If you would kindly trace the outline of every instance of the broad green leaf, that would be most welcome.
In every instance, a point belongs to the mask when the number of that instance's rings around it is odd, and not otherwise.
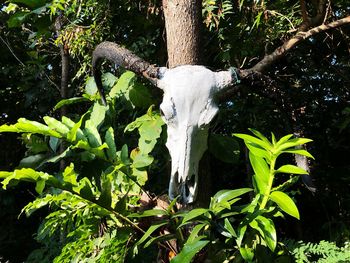
[[[185,215],[182,221],[181,225],[183,225],[189,221],[206,213],[207,211],[208,213],[208,209],[201,208],[197,208],[195,209],[194,209],[185,214]]]
[[[279,168],[279,169],[274,172],[279,173],[297,174],[308,174],[308,172],[301,168],[297,166],[293,165],[284,165]]]
[[[212,199],[213,204],[216,203],[224,201],[228,201],[233,199],[244,194],[252,191],[254,189],[248,188],[240,188],[242,189],[228,190],[221,190],[214,195],[213,200]]]
[[[149,228],[144,234],[139,241],[135,244],[136,246],[141,244],[149,238],[152,234],[154,232],[161,227],[169,223],[167,222],[159,222],[161,223],[152,224]]]
[[[236,139],[231,137],[219,134],[212,134],[209,136],[209,140],[208,144],[210,153],[212,154],[218,159],[224,162],[229,163],[237,163],[239,156],[240,152],[239,145]]]
[[[259,193],[265,193],[269,178],[270,174],[269,168],[264,158],[255,155],[250,152],[249,153],[249,159],[255,174],[254,176],[255,182],[259,191]]]
[[[270,153],[264,149],[263,149],[255,144],[247,142],[246,145],[249,151],[253,154],[259,157],[264,158],[268,161],[270,162],[271,156],[270,158]]]
[[[167,215],[167,212],[165,210],[157,209],[152,209],[150,210],[146,210],[142,212],[138,213],[134,213],[127,216],[129,217],[136,218],[148,217],[153,216],[163,216]]]
[[[289,150],[285,150],[281,152],[284,153],[289,153],[301,155],[314,159],[315,159],[308,151],[301,149],[293,149]]]
[[[87,139],[84,134],[80,128],[84,120],[87,115],[87,113],[85,113],[80,119],[77,123],[75,123],[73,127],[70,130],[67,135],[67,140],[69,140],[70,142],[81,141],[79,140],[87,141]]]
[[[46,115],[43,119],[50,129],[54,130],[58,132],[63,136],[65,137],[68,132],[69,132],[69,128],[61,122],[51,117],[47,116]]]
[[[99,132],[94,123],[90,120],[87,120],[85,124],[84,134],[87,138],[90,146],[93,148],[95,148],[101,146],[102,142]]]
[[[102,75],[102,80],[103,86],[108,88],[108,90],[111,89],[116,82],[117,81],[117,77],[112,74],[113,73],[107,72],[103,74]]]
[[[140,170],[134,167],[132,169],[132,175],[136,178],[136,182],[137,181],[139,185],[144,186],[148,179],[148,175],[147,170]]]
[[[89,101],[87,98],[83,97],[72,97],[74,98],[64,99],[60,101],[55,105],[53,109],[56,110],[60,109],[61,107],[77,103]]]
[[[246,144],[247,142],[255,144],[266,150],[270,151],[272,148],[272,146],[264,141],[255,137],[251,136],[252,135],[242,134],[234,133],[233,135],[244,140]]]
[[[253,248],[250,248],[247,246],[243,247],[239,247],[240,253],[245,261],[250,262],[252,262],[254,257],[254,252]]]
[[[44,154],[35,154],[37,155],[33,155],[23,158],[20,162],[18,166],[18,168],[31,168],[35,169],[44,159],[45,161],[46,155]]]
[[[118,96],[124,95],[127,101],[128,100],[129,102],[129,97],[128,90],[130,86],[134,85],[135,77],[136,79],[136,74],[130,71],[126,71],[126,72],[122,74],[119,78],[117,82],[112,88],[109,93],[110,98],[114,98]]]
[[[290,134],[283,136],[276,144],[275,146],[278,147],[283,144],[287,141],[292,137],[293,137],[293,134]]]
[[[47,182],[47,184],[51,185],[52,186],[57,187],[59,184],[58,180],[53,176],[43,172],[38,172],[30,168],[21,168],[23,169],[18,169],[10,173],[8,172],[0,172],[0,178],[4,178],[6,175],[6,178],[1,182],[3,185],[3,189],[6,189],[9,184],[12,180],[18,181],[35,182],[35,183],[39,180],[43,180]]]
[[[132,164],[132,167],[137,168],[141,168],[149,166],[153,161],[155,159],[151,156],[149,155],[137,154]]]
[[[69,147],[64,151],[62,153],[55,156],[42,161],[42,162],[39,166],[40,168],[43,164],[48,163],[56,163],[64,158],[69,157],[73,154],[72,153],[71,146]]]
[[[282,192],[278,191],[275,191],[270,194],[270,199],[276,203],[280,208],[282,210],[288,214],[298,219],[300,219],[300,217],[298,209],[293,200],[286,194]]]
[[[117,152],[114,137],[114,131],[112,127],[108,127],[110,128],[106,131],[105,137],[105,141],[108,146],[108,147],[106,150],[107,156],[109,160],[113,162],[117,161]]]
[[[209,241],[205,240],[200,240],[200,238],[198,238],[189,243],[186,242],[180,253],[169,262],[173,263],[190,263],[195,255],[209,243]]]
[[[153,97],[147,88],[143,85],[141,83],[135,82],[133,86],[130,88],[129,92],[129,96],[130,100],[133,105],[133,106],[141,108],[147,108],[154,103]]]
[[[17,12],[11,16],[10,17],[7,21],[7,23],[10,29],[11,28],[16,27],[20,27],[24,22],[30,14],[30,12],[28,11],[19,11]]]
[[[49,141],[49,145],[52,151],[56,153],[58,149],[61,142],[61,140],[55,137],[50,137]]]
[[[77,185],[77,175],[74,170],[74,165],[72,162],[70,165],[66,167],[63,173],[63,181],[66,183],[68,183],[73,186]]]
[[[278,152],[280,152],[284,150],[288,149],[292,147],[298,146],[312,141],[311,139],[303,138],[293,138],[295,139],[291,139],[284,143],[279,145],[276,150]]]
[[[103,122],[104,121],[107,109],[107,107],[102,105],[98,103],[95,103],[92,109],[92,110],[89,121],[88,122],[98,130],[101,125]]]
[[[45,187],[45,180],[38,180],[36,183],[35,189],[38,194],[42,194],[43,191]]]
[[[93,193],[93,188],[92,184],[88,178],[87,177],[83,177],[78,183],[78,185],[73,187],[73,191],[75,192],[85,199],[90,200],[90,201],[96,199],[93,197],[95,197]]]
[[[95,82],[94,77],[88,77],[87,81],[86,82],[85,88],[85,92],[90,95],[92,95],[96,94],[98,90]]]
[[[264,239],[271,251],[274,251],[276,247],[277,243],[277,237],[276,230],[274,224],[272,220],[264,217],[262,216],[258,216],[248,224],[253,228],[256,229]]]
[[[20,118],[16,124],[12,125],[4,125],[0,126],[0,132],[8,132],[25,133],[29,133],[40,134],[48,136],[51,136],[59,138],[63,137],[57,132],[53,130],[52,130],[47,126],[38,122],[34,121],[30,121],[23,118]]]

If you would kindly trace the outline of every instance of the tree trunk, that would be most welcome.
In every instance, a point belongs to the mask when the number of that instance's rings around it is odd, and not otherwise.
[[[181,65],[189,64],[193,65],[200,64],[201,60],[200,52],[201,14],[201,0],[163,0],[163,6],[165,21],[168,58],[168,67],[171,68]],[[211,176],[209,164],[209,157],[207,153],[205,153],[200,161],[199,168],[198,192],[196,202],[195,204],[187,207],[188,208],[195,206],[207,206],[210,200],[211,192]]]
[[[188,64],[200,64],[200,34],[201,2],[200,0],[163,0],[163,6],[165,21],[167,45],[168,57],[168,67],[171,68],[181,65]]]

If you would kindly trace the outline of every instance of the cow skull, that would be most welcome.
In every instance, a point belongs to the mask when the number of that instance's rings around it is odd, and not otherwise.
[[[228,71],[214,72],[203,66],[188,65],[180,66],[171,69],[155,67],[144,61],[129,51],[112,42],[102,42],[95,50],[93,56],[93,69],[95,80],[100,92],[104,103],[105,103],[102,87],[100,71],[95,71],[101,59],[106,58],[126,68],[144,76],[159,88],[164,91],[163,100],[160,106],[161,114],[163,119],[167,125],[167,130],[168,136],[166,145],[171,155],[172,163],[171,176],[169,186],[169,197],[172,199],[180,194],[180,201],[185,204],[194,202],[197,194],[198,176],[198,168],[199,162],[207,148],[207,143],[209,124],[214,117],[218,113],[218,108],[214,100],[215,94],[224,88],[237,82],[238,80],[236,71],[232,68]]]

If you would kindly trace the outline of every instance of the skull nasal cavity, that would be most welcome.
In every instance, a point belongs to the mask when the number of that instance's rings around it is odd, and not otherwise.
[[[186,196],[189,196],[190,192],[189,191],[190,188],[194,188],[195,184],[195,176],[193,173],[189,180],[186,180],[185,187],[185,192]]]

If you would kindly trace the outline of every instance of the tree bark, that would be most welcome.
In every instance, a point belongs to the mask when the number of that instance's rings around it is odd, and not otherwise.
[[[166,34],[168,57],[168,67],[171,68],[181,65],[188,64],[200,64],[200,34],[201,0],[163,0],[163,7],[165,20]]]

